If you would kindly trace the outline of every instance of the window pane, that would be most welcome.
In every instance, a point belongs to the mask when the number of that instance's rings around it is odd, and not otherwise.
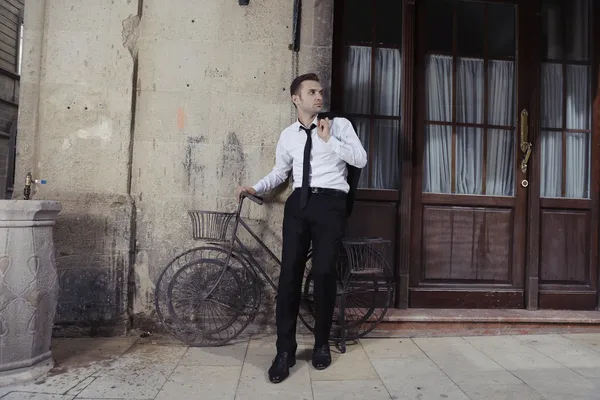
[[[374,97],[375,114],[390,116],[400,116],[401,84],[401,52],[397,49],[388,49],[376,48],[375,73],[375,99]]]
[[[396,0],[376,0],[376,39],[377,43],[395,47],[400,47],[402,43],[402,1]]]
[[[344,79],[343,86],[344,90],[343,99],[343,110],[348,113],[369,114],[371,108],[370,104],[371,98],[371,54],[372,50],[370,47],[356,46],[350,46],[346,48],[344,64]]]
[[[425,7],[427,14],[427,48],[429,52],[440,52],[451,53],[453,48],[453,0],[429,0]]]
[[[591,71],[589,66],[584,65],[567,65],[567,96],[566,101],[567,129],[591,129],[591,84],[590,75]]]
[[[451,126],[427,125],[425,128],[425,140],[423,174],[423,192],[440,193],[451,193],[451,168],[452,130]]]
[[[549,60],[562,60],[564,53],[563,45],[564,39],[564,25],[561,15],[563,11],[560,0],[542,0],[542,41],[541,45],[542,53],[542,57]]]
[[[542,131],[540,143],[541,160],[540,173],[541,177],[540,192],[541,197],[561,197],[562,179],[562,132],[558,132]]]
[[[566,138],[566,197],[571,198],[589,198],[590,160],[590,133],[572,133],[568,132]]]
[[[347,43],[363,43],[367,44],[372,42],[372,31],[371,29],[373,21],[372,6],[370,1],[367,2],[363,0],[344,0],[344,38]]]
[[[457,8],[458,30],[457,43],[458,41],[458,53],[463,56],[484,57],[484,46],[485,30],[484,19],[485,3],[467,2],[460,1]]]
[[[541,102],[541,128],[563,128],[563,68],[561,64],[551,63],[543,63],[541,71],[542,75],[541,93],[542,97]]]
[[[369,155],[369,137],[370,123],[368,119],[362,118],[354,118],[352,122],[353,122],[358,136],[365,150]],[[368,188],[368,177],[370,172],[369,167],[369,162],[362,170],[361,173],[358,186],[360,188]]]
[[[459,194],[473,194],[477,195],[482,194],[483,147],[483,129],[479,128],[463,127],[457,127],[456,158],[456,192]]]
[[[469,123],[484,123],[483,115],[484,101],[484,61],[480,59],[468,59],[462,58],[457,60],[457,93],[456,116],[458,122]]]
[[[515,126],[516,115],[515,96],[515,77],[514,79],[515,70],[513,61],[498,61],[490,60],[488,63],[488,123],[492,125],[501,126]]]
[[[515,6],[511,5],[488,3],[488,52],[489,58],[510,57],[515,57],[515,46],[516,42],[515,35]]]
[[[426,99],[427,119],[433,121],[437,121],[452,122],[452,68],[453,60],[451,56],[444,56],[432,55],[428,57],[426,67]]]
[[[564,9],[566,16],[566,42],[567,59],[575,61],[589,61],[589,44],[590,22],[591,9],[589,0],[567,0]]]
[[[372,179],[372,187],[378,189],[400,189],[400,166],[398,152],[399,148],[400,126],[400,122],[396,120],[376,120],[375,124],[374,151],[372,163],[373,167]]]
[[[515,142],[515,135],[514,131],[494,129],[489,129],[487,135],[487,151],[486,174],[486,194],[498,196],[514,196],[514,188]]]

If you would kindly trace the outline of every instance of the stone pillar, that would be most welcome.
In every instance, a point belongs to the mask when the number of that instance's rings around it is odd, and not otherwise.
[[[18,383],[36,379],[47,373],[54,366],[50,349],[53,325],[58,295],[58,283],[54,251],[53,228],[57,216],[61,209],[60,203],[54,201],[18,200],[0,201],[0,386]]]

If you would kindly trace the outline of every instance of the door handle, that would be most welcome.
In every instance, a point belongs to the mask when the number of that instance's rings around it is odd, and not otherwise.
[[[523,174],[527,174],[528,164],[532,150],[532,143],[528,141],[528,113],[526,109],[523,109],[521,113],[520,120],[521,127],[520,138],[521,140],[520,144],[520,148],[524,155],[521,162],[521,170]],[[527,187],[529,182],[525,179],[521,183],[523,187]]]
[[[524,155],[521,164],[521,169],[523,173],[527,173],[528,162],[531,154],[532,148],[532,144],[528,140],[528,113],[526,109],[523,109],[521,113],[521,130],[520,134],[521,138],[520,148]]]

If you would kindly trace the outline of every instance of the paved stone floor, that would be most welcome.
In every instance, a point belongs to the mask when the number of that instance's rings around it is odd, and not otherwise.
[[[300,337],[299,361],[285,382],[275,385],[268,382],[266,371],[274,355],[274,342],[272,336],[253,336],[220,348],[188,348],[169,338],[56,339],[52,345],[57,365],[47,378],[25,386],[0,388],[0,400],[139,399],[175,400],[184,399],[220,400],[281,399],[289,400],[320,399],[417,399],[421,400],[496,399],[524,400],[535,399],[600,399],[600,334],[568,334],[560,335],[462,337],[397,339],[365,339],[350,346],[345,354],[334,353],[332,367],[323,371],[314,370],[310,364],[311,337]]]

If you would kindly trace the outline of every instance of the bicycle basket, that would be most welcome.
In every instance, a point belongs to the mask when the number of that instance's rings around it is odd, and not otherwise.
[[[193,239],[198,240],[226,241],[230,220],[237,214],[233,213],[229,213],[210,211],[194,211],[188,211],[192,221],[192,233]]]
[[[342,241],[345,252],[345,256],[351,274],[371,274],[388,273],[389,266],[386,260],[385,252],[391,241],[380,238],[349,238]]]

